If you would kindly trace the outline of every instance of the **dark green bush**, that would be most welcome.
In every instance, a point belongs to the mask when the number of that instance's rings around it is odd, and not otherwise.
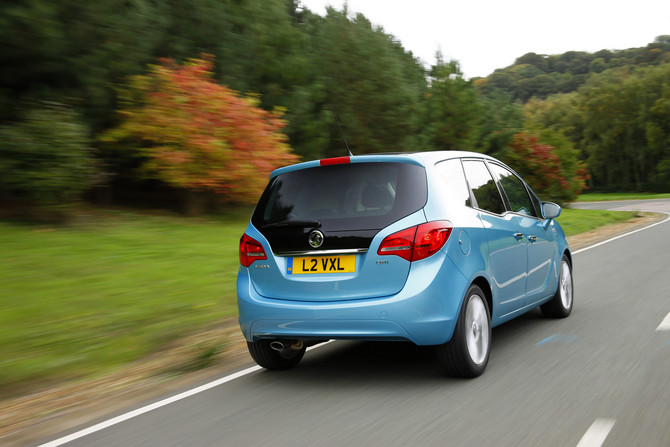
[[[50,103],[37,106],[27,110],[20,121],[0,126],[0,199],[4,204],[5,209],[16,209],[27,210],[35,217],[50,219],[58,219],[66,217],[85,192],[94,183],[96,168],[95,161],[90,145],[89,130],[73,110],[61,104]]]

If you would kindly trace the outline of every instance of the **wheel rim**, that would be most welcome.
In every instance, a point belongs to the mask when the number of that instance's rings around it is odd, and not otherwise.
[[[466,341],[467,347],[470,357],[474,363],[478,365],[484,362],[488,353],[490,338],[488,319],[488,314],[481,297],[477,295],[472,295],[469,299],[468,306],[466,310]]]
[[[571,307],[573,298],[572,279],[570,269],[570,267],[567,261],[563,260],[561,265],[560,284],[560,296],[562,304],[565,309],[569,309]]]

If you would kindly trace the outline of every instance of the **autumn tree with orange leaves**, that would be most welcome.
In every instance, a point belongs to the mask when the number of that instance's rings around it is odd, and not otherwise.
[[[205,55],[180,65],[170,59],[161,59],[160,64],[151,66],[149,75],[132,76],[127,87],[120,91],[121,107],[119,111],[122,124],[102,135],[101,142],[128,143],[127,147],[136,147],[144,158],[143,169],[147,176],[158,179],[185,192],[190,202],[213,198],[218,202],[229,203],[255,203],[266,184],[269,173],[279,166],[295,163],[299,158],[292,154],[282,131],[285,125],[280,111],[269,112],[260,108],[258,99],[251,96],[243,96],[225,86],[217,84],[212,78],[213,57]]]

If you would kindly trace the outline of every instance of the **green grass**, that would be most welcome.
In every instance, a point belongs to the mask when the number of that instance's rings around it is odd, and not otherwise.
[[[578,202],[601,201],[626,200],[636,200],[655,199],[670,198],[670,193],[655,194],[651,193],[588,193],[580,195],[577,199]]]
[[[0,223],[0,242],[3,256],[0,271],[0,395],[5,395],[21,386],[100,374],[150,354],[176,338],[217,324],[236,315],[235,280],[238,268],[238,241],[248,222],[248,212],[227,218],[193,219],[144,215],[114,211],[96,211],[96,217],[75,226],[50,228]]]
[[[636,212],[622,211],[591,210],[569,209],[563,208],[561,215],[557,219],[567,236],[571,236],[593,230],[602,226],[624,222],[633,219],[637,214]]]
[[[90,210],[88,218],[66,227],[30,226],[0,221],[0,246],[3,252],[0,267],[0,396],[14,395],[52,383],[100,375],[156,352],[172,341],[203,329],[214,327],[236,315],[235,282],[238,266],[238,241],[248,222],[249,211],[226,216],[194,219],[109,210]],[[635,213],[565,209],[558,220],[569,235],[631,218]]]

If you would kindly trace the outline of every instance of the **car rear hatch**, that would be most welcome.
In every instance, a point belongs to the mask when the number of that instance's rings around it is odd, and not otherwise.
[[[255,210],[251,223],[261,242],[270,247],[266,260],[250,266],[250,276],[253,286],[260,295],[277,299],[311,301],[328,301],[357,299],[393,295],[402,289],[409,273],[411,263],[397,256],[378,256],[377,250],[382,239],[394,231],[425,221],[422,210],[427,200],[426,170],[409,159],[405,161],[379,161],[380,157],[344,158],[333,161],[326,160],[293,170],[285,170],[272,177]]]

